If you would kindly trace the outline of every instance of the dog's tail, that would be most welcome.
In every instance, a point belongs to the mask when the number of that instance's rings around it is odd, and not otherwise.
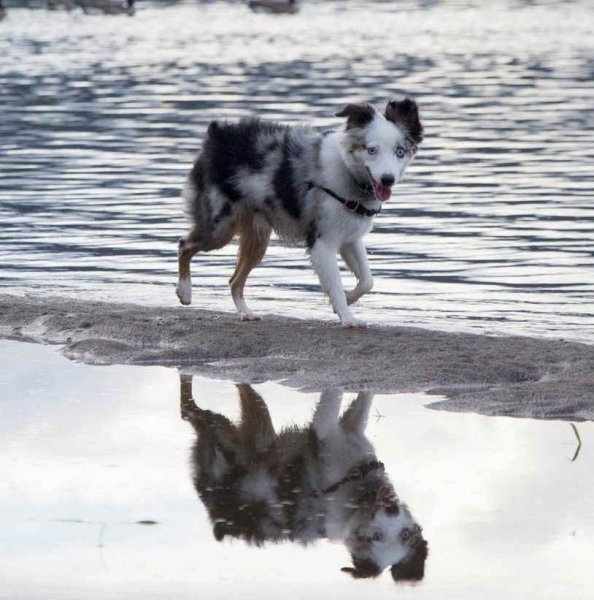
[[[195,161],[191,170],[188,175],[182,191],[182,196],[184,203],[186,213],[196,222],[200,222],[197,211],[199,211],[198,200],[206,186],[206,171],[203,157],[201,153]]]
[[[221,129],[220,125],[218,121],[215,120],[210,122],[207,128],[206,137],[206,138],[214,136],[218,133],[219,133]]]
[[[200,201],[201,196],[208,186],[208,177],[207,156],[209,143],[219,135],[221,131],[221,125],[216,121],[212,121],[209,125],[202,145],[202,149],[198,155],[189,173],[182,191],[182,197],[184,201],[186,214],[197,224],[205,222],[208,222],[208,214],[203,214],[203,208]]]

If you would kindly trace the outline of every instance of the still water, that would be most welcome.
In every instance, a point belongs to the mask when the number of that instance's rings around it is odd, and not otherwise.
[[[328,464],[345,454],[322,451],[312,463],[316,451],[310,441],[300,448],[308,455],[306,463],[292,462],[298,474],[304,463],[309,479],[292,476],[291,496],[279,501],[274,489],[255,499],[237,483],[271,458],[262,435],[273,428],[277,433],[290,425],[305,428],[325,411],[335,419],[340,405],[340,392],[328,389],[322,394],[303,394],[270,382],[251,387],[194,377],[191,402],[174,369],[146,367],[91,366],[65,361],[54,348],[0,341],[0,480],[0,598],[8,600],[71,599],[256,598],[272,593],[279,598],[393,598],[395,594],[417,599],[591,599],[594,595],[591,567],[594,550],[594,425],[589,422],[576,424],[583,444],[580,449],[569,422],[503,418],[434,411],[425,406],[440,398],[421,394],[361,395],[368,422],[349,447],[384,464],[368,476],[382,479],[407,506],[429,549],[422,580],[395,583],[388,568],[378,577],[356,579],[340,569],[353,566],[343,534],[349,524],[329,517],[333,505],[355,513],[360,506],[344,500],[342,484],[316,501],[310,493],[321,463]],[[195,413],[200,409],[211,421],[211,427],[200,431],[208,445],[197,445]],[[211,482],[234,463],[236,476],[227,477],[230,488]],[[198,462],[211,481],[194,481]],[[306,536],[299,528],[300,521],[317,525]],[[286,442],[275,441],[274,456],[281,457]],[[344,394],[343,411],[355,400],[355,394]],[[243,412],[243,427],[240,432],[222,417],[238,423]],[[219,493],[214,509],[208,486]],[[301,519],[283,518],[298,508]],[[330,474],[337,483],[345,475],[344,471]],[[215,515],[216,506],[226,513]]]
[[[134,19],[14,8],[0,26],[0,286],[6,290],[51,293],[165,305],[175,303],[176,240],[187,229],[179,198],[181,185],[210,119],[257,115],[326,129],[338,125],[332,115],[346,102],[367,100],[380,104],[389,96],[408,94],[419,100],[427,135],[417,159],[368,238],[376,288],[358,310],[365,320],[500,333],[519,333],[593,341],[594,136],[594,7],[590,1],[449,1],[353,2],[305,2],[298,16],[280,17],[252,14],[242,3],[142,2]],[[303,251],[274,244],[247,287],[255,311],[331,318]],[[202,307],[232,309],[226,281],[232,272],[235,248],[195,258],[195,302]]]

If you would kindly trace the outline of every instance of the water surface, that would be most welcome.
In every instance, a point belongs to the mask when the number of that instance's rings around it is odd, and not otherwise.
[[[377,578],[355,580],[340,570],[351,562],[345,545],[320,539],[306,546],[287,541],[254,547],[234,538],[216,542],[211,521],[192,484],[191,451],[196,439],[192,426],[181,418],[179,375],[173,368],[92,366],[68,362],[52,347],[0,341],[0,472],[3,484],[0,499],[0,598],[9,600],[125,598],[259,598],[272,592],[278,598],[362,597],[391,598],[400,593],[417,600],[459,598],[556,600],[561,597],[588,600],[594,595],[590,558],[594,555],[594,479],[592,471],[594,428],[590,422],[577,424],[583,444],[578,455],[575,435],[567,422],[491,417],[435,411],[424,406],[439,398],[416,394],[379,395],[374,398],[366,433],[397,492],[423,528],[429,547],[424,579],[416,584],[395,584],[388,571]],[[274,428],[308,425],[321,395],[299,393],[270,382],[252,386],[268,406]],[[197,405],[236,421],[239,417],[238,388],[232,383],[194,377],[193,396]],[[347,393],[342,404],[345,409],[355,395]]]
[[[114,18],[14,8],[0,26],[0,283],[5,290],[53,293],[156,304],[174,304],[176,239],[187,229],[179,198],[181,185],[210,119],[255,115],[325,128],[337,125],[332,115],[346,102],[369,100],[380,104],[393,95],[412,94],[420,103],[427,137],[405,183],[401,184],[368,239],[376,286],[358,310],[366,320],[495,333],[521,333],[592,341],[594,276],[593,107],[594,10],[590,1],[476,1],[353,2],[306,2],[299,15],[287,18],[251,14],[243,4],[141,3],[135,18]],[[303,251],[274,244],[247,287],[255,311],[331,318]],[[202,307],[233,309],[226,282],[233,269],[235,246],[195,259],[195,302]]]

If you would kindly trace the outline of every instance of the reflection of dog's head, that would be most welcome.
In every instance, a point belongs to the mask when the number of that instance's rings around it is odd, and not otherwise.
[[[350,521],[346,541],[354,566],[341,569],[356,578],[365,578],[378,576],[387,567],[391,565],[391,572],[395,581],[418,581],[423,578],[425,561],[428,555],[428,545],[422,534],[422,529],[414,520],[406,505],[400,502],[390,486],[382,486],[372,504],[360,508]]]

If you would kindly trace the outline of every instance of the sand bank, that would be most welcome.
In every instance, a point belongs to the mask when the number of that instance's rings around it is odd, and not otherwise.
[[[235,315],[182,307],[160,308],[53,297],[19,296],[0,294],[0,336],[9,339],[63,345],[63,353],[70,358],[96,364],[133,364],[177,366],[198,374],[250,382],[273,379],[306,390],[317,390],[327,386],[338,386],[346,390],[368,387],[380,392],[428,391],[445,395],[449,399],[432,405],[439,409],[471,411],[483,414],[572,419],[594,419],[594,346],[570,342],[520,337],[496,337],[399,327],[373,327],[366,330],[346,330],[331,322],[309,321],[270,316],[259,322],[240,323]]]

